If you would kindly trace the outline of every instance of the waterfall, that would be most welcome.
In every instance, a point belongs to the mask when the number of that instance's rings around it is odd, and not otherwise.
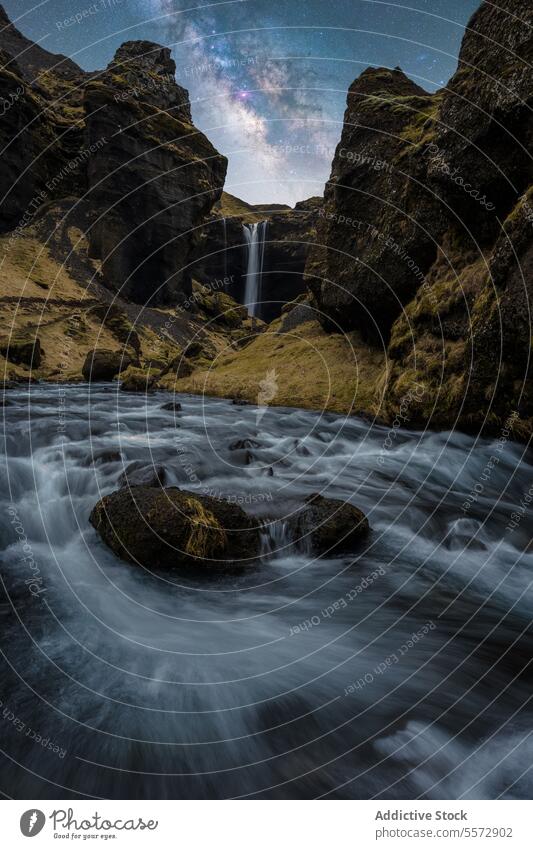
[[[249,316],[260,317],[261,309],[261,282],[263,267],[267,221],[247,225],[243,223],[243,230],[248,252],[246,278],[244,304],[248,306]]]

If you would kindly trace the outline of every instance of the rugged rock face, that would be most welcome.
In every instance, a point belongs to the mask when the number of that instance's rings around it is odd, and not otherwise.
[[[128,42],[120,47],[106,71],[87,74],[65,57],[51,54],[29,41],[12,26],[0,6],[0,84],[2,92],[0,138],[3,154],[0,166],[0,232],[25,228],[48,202],[86,195],[91,208],[90,257],[101,262],[102,279],[107,287],[136,302],[157,304],[176,303],[190,295],[190,276],[187,267],[195,245],[197,229],[221,194],[227,163],[192,123],[188,93],[174,80],[175,66],[168,49],[147,41]]]
[[[121,48],[105,74],[85,87],[85,101],[88,142],[94,152],[88,164],[89,193],[97,214],[91,233],[91,255],[102,260],[102,272],[108,285],[135,300],[153,304],[176,303],[190,295],[191,283],[187,267],[195,239],[195,230],[222,192],[227,163],[204,136],[191,124],[187,93],[169,79],[175,67],[166,50],[147,42],[130,42]]]
[[[33,52],[26,46],[32,44],[18,34],[8,24],[0,33],[0,143],[2,150],[0,161],[0,233],[27,226],[45,203],[58,198],[82,193],[85,185],[82,152],[84,139],[83,111],[80,105],[79,87],[86,76],[72,63],[38,48]],[[17,59],[6,49],[6,45],[17,51]],[[0,7],[0,27],[3,12]]]
[[[26,365],[27,367],[39,368],[43,354],[39,338],[19,338],[9,337],[7,338],[0,338],[0,353],[8,360],[13,363]]]
[[[344,330],[359,329],[368,337],[387,336],[393,322],[403,307],[416,293],[419,283],[406,262],[399,262],[392,245],[399,243],[423,274],[428,270],[436,255],[435,234],[440,235],[446,226],[432,195],[424,186],[425,162],[419,151],[412,152],[413,145],[419,141],[414,129],[423,135],[425,125],[432,122],[438,98],[427,94],[400,71],[379,68],[366,70],[350,87],[342,135],[334,159],[317,230],[317,249],[313,251],[307,269],[308,283],[330,328]]]
[[[322,198],[314,197],[304,201],[297,203],[294,208],[278,212],[274,211],[268,216],[267,241],[265,248],[262,288],[262,297],[265,302],[262,313],[263,320],[269,322],[280,315],[283,305],[295,299],[307,290],[304,275],[307,259],[315,240],[317,219],[322,206]]]
[[[386,350],[388,364],[383,376],[380,415],[392,420],[401,408],[410,424],[499,430],[513,410],[517,412],[514,435],[530,433],[533,408],[530,361],[531,260],[533,225],[531,146],[533,138],[533,76],[531,70],[533,13],[530,2],[505,0],[497,5],[483,3],[467,27],[456,72],[446,89],[428,96],[399,70],[369,69],[351,86],[342,138],[336,153],[318,227],[317,244],[306,267],[308,283],[327,329],[339,332],[356,329],[377,349]]]
[[[90,521],[107,545],[122,559],[139,564],[148,569],[194,568],[199,569],[208,567],[222,569],[248,565],[259,553],[259,533],[253,520],[237,505],[232,505],[211,497],[201,496],[174,488],[139,487],[123,488],[100,500],[91,512]]]
[[[60,54],[53,54],[47,51],[24,36],[11,22],[3,6],[0,4],[0,41],[3,49],[13,57],[16,57],[16,64],[22,71],[24,77],[29,83],[34,83],[42,72],[53,71],[54,75],[73,81],[78,81],[87,76],[72,60]]]
[[[533,41],[531,33],[533,10],[528,0],[508,0],[497,4],[483,3],[471,19],[460,51],[458,69],[443,93],[439,114],[438,136],[435,140],[439,150],[431,149],[427,177],[443,190],[444,197],[480,239],[491,238],[498,229],[491,212],[478,203],[465,204],[465,190],[458,177],[470,182],[495,207],[498,217],[504,219],[519,197],[530,185],[532,173],[531,160],[532,123],[531,118]]]

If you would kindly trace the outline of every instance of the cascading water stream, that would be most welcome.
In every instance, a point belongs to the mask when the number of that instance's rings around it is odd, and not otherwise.
[[[164,409],[168,394],[122,393],[116,385],[33,386],[10,390],[4,406],[0,463],[0,611],[3,640],[1,710],[2,748],[11,768],[9,795],[22,799],[66,792],[108,798],[314,798],[326,793],[335,798],[531,798],[533,748],[531,703],[533,518],[529,509],[514,531],[505,530],[511,515],[531,485],[532,456],[510,441],[496,449],[493,441],[460,434],[401,431],[385,453],[389,428],[333,413],[271,408],[258,420],[256,406],[236,407],[228,400],[182,395],[179,414]],[[237,573],[185,575],[149,570],[115,557],[88,521],[96,501],[116,490],[129,463],[164,466],[167,485],[237,503],[258,522],[262,539],[262,560]],[[289,516],[314,492],[355,503],[368,515],[373,532],[353,554],[315,557],[291,536]],[[497,450],[498,463],[465,517],[462,507]],[[254,440],[251,448],[235,449],[235,440]],[[187,446],[185,459],[176,446]]]
[[[244,304],[247,305],[250,316],[261,318],[261,287],[267,226],[267,221],[251,224],[243,224],[243,230],[248,252]]]

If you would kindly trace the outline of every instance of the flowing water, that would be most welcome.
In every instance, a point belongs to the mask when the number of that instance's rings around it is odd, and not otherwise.
[[[243,232],[247,249],[247,265],[244,304],[248,306],[249,314],[255,317],[261,318],[261,287],[267,226],[267,221],[243,225]]]
[[[532,522],[527,499],[533,468],[522,446],[506,441],[481,441],[456,433],[393,433],[355,418],[285,409],[240,407],[226,401],[185,396],[178,415],[159,409],[168,396],[138,397],[107,386],[37,386],[10,392],[5,418],[0,518],[2,559],[2,675],[0,719],[5,790],[14,797],[273,798],[460,798],[531,797],[533,751],[531,698]],[[239,501],[264,526],[262,559],[240,574],[185,578],[171,573],[154,574],[114,558],[87,521],[98,497],[114,490],[125,465],[135,459],[164,465],[170,484]],[[307,495],[317,491],[358,504],[369,516],[372,534],[351,557],[315,559],[296,548],[287,531],[286,517]],[[237,439],[255,440],[248,450],[229,450]],[[521,501],[526,506],[512,529],[508,519]]]

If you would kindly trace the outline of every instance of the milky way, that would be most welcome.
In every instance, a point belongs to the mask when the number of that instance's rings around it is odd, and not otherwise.
[[[400,67],[420,85],[430,91],[444,86],[456,67],[459,45],[468,19],[479,4],[476,0],[411,0],[404,3],[367,0],[239,0],[205,5],[185,0],[51,0],[38,5],[27,0],[4,0],[5,8],[22,30],[50,50],[71,55],[83,68],[93,69],[106,66],[120,42],[141,37],[172,46],[179,83],[189,89],[194,121],[230,160],[226,190],[250,202],[276,202],[291,203],[322,192],[336,144],[340,135],[348,86],[368,66]],[[80,24],[63,27],[59,23],[76,12],[93,9]]]

